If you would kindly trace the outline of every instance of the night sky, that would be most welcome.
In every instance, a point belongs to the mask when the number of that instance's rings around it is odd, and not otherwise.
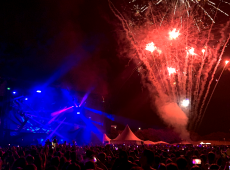
[[[40,1],[36,0],[29,0],[15,1],[9,0],[0,2],[0,76],[10,78],[25,86],[35,86],[39,85],[48,86],[54,86],[73,89],[79,91],[87,91],[93,87],[94,89],[93,93],[104,96],[108,106],[107,112],[125,117],[131,119],[139,121],[141,127],[157,127],[161,128],[166,126],[157,115],[155,110],[151,109],[150,104],[150,100],[147,89],[142,86],[140,77],[136,71],[132,74],[135,64],[126,57],[129,54],[128,47],[124,45],[124,32],[118,20],[111,11],[106,0],[94,1],[96,0],[89,0],[85,1],[81,0],[60,1],[44,0]],[[230,71],[226,70],[223,74],[211,101],[199,131],[200,134],[206,134],[215,131],[223,131],[228,132],[230,128]],[[228,48],[224,54],[224,58],[230,58],[230,49]],[[218,18],[223,22],[229,18],[221,16]],[[220,7],[227,12],[229,7],[227,5]],[[216,79],[220,73],[222,64],[217,72]]]

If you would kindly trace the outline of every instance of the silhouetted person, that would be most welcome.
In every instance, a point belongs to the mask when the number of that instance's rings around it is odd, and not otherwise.
[[[69,165],[66,170],[81,170],[80,166],[78,164],[74,163],[73,163]]]
[[[120,170],[130,170],[132,167],[137,166],[136,164],[132,163],[129,161],[128,160],[128,156],[126,151],[120,151],[119,155],[119,159],[118,160],[119,164],[117,168],[115,169]]]
[[[52,165],[58,168],[60,163],[60,158],[56,156],[52,158],[51,161],[51,165]]]
[[[160,161],[161,161],[159,156],[156,155],[154,158],[154,164],[153,168],[156,169],[158,169],[158,167],[160,163]]]
[[[166,170],[166,165],[164,163],[160,163],[157,169],[158,170]]]
[[[208,161],[209,165],[216,163],[215,162],[215,154],[213,152],[209,152],[208,155]]]
[[[201,170],[201,168],[199,166],[195,165],[189,170]]]
[[[178,168],[176,164],[175,163],[171,163],[166,165],[166,170],[178,170]]]
[[[210,166],[210,170],[219,170],[219,166],[217,164],[213,164]]]
[[[33,164],[29,164],[31,165],[26,165],[24,169],[22,170],[37,170],[37,167]]]
[[[14,163],[12,169],[13,170],[17,169],[18,167],[23,168],[27,165],[27,163],[25,159],[26,158],[18,158]]]
[[[180,157],[176,159],[176,163],[177,165],[179,170],[186,170],[187,166],[187,161],[184,157]]]
[[[30,155],[29,154],[26,158],[27,163],[30,165],[30,164],[34,164],[34,157]]]
[[[153,170],[154,168],[152,167],[154,162],[154,153],[150,150],[146,150],[148,149],[144,150],[144,152],[143,152],[141,157],[140,160],[141,165],[144,170]]]

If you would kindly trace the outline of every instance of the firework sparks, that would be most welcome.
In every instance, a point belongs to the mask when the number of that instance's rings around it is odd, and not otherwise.
[[[130,18],[126,18],[116,9],[112,7],[115,14],[121,21],[126,32],[127,38],[131,43],[133,47],[137,52],[138,58],[143,64],[142,72],[147,71],[142,76],[145,84],[147,80],[152,84],[148,86],[149,90],[155,89],[158,93],[159,98],[167,98],[167,101],[173,102],[180,106],[183,111],[186,112],[187,116],[194,117],[194,121],[190,120],[195,124],[203,119],[199,119],[201,113],[198,111],[203,103],[205,103],[206,97],[210,90],[206,88],[206,84],[210,85],[219,63],[219,53],[224,48],[222,43],[226,41],[226,33],[230,26],[230,22],[227,22],[220,30],[221,36],[216,36],[212,28],[215,22],[215,11],[219,11],[227,15],[224,11],[219,9],[216,4],[209,0],[153,0],[148,4],[144,1],[138,1],[131,1],[130,6],[138,13],[142,13],[141,15]],[[149,55],[153,57],[155,52],[161,55],[149,60]],[[152,53],[143,52],[144,49]],[[132,21],[133,25],[126,24]],[[225,61],[225,66],[227,65],[229,61]],[[219,42],[214,45],[213,42]],[[136,3],[135,6],[131,3]],[[147,44],[145,42],[152,42]]]
[[[188,107],[190,103],[191,102],[187,99],[183,99],[185,100],[182,100],[181,105],[183,107]]]
[[[169,76],[172,74],[176,73],[176,69],[171,67],[166,68],[168,69]]]
[[[193,47],[188,50],[188,54],[193,55],[198,55],[194,52],[195,50]]]
[[[177,32],[176,29],[173,29],[173,30],[169,32],[169,38],[170,40],[174,40],[178,38],[180,34],[178,30]]]
[[[157,49],[157,48],[153,42],[152,42],[148,44],[147,44],[145,49],[148,51],[152,52],[151,53]]]
[[[203,56],[206,50],[204,49],[202,49],[202,50]]]

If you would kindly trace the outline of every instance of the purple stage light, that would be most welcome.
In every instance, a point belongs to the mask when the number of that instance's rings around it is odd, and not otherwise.
[[[13,93],[14,94],[16,94],[15,90]]]
[[[28,98],[25,98],[25,100],[28,100]]]

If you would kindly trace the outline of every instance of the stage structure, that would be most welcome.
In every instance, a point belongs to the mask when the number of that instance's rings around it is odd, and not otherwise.
[[[109,114],[105,113],[105,104],[104,97],[90,92],[80,92],[72,91],[60,88],[50,87],[39,89],[31,89],[27,90],[15,88],[5,86],[5,94],[1,101],[3,107],[1,107],[1,135],[4,139],[5,144],[19,144],[23,145],[34,144],[44,144],[46,139],[51,139],[56,136],[56,137],[60,143],[65,141],[70,142],[74,140],[80,145],[93,143],[101,143],[103,139],[103,135],[105,131],[105,124],[108,119],[113,120],[113,116]]]

